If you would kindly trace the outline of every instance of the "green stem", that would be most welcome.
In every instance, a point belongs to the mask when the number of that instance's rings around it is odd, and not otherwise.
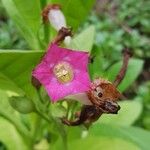
[[[50,121],[45,115],[38,111],[37,113],[40,117],[41,115],[41,119],[42,118],[48,122],[48,123],[52,123]]]
[[[63,142],[64,148],[64,150],[67,150],[67,136],[64,128],[63,125],[62,125],[54,119],[52,115],[51,114],[47,115],[46,115],[43,113],[39,111],[37,111],[37,114],[39,114],[39,116],[42,116],[40,117],[44,119],[50,124],[54,123],[54,125],[57,129],[57,130],[60,134]]]
[[[39,132],[38,132],[41,125],[41,117],[40,116],[36,114],[35,118],[36,116],[35,120],[32,132],[32,139],[31,143],[32,149],[36,140],[36,138]]]
[[[57,121],[49,112],[49,115],[46,117],[45,115],[44,117],[47,121],[49,124],[54,123],[54,125],[59,133],[60,133],[63,143],[64,147],[64,150],[65,150],[69,149],[67,147],[67,136],[63,125],[62,125],[58,122]]]
[[[45,23],[44,26],[44,35],[46,43],[50,42],[49,41],[49,33],[50,35],[49,30],[49,24]],[[47,5],[47,1],[45,0],[40,0],[41,9],[42,9]]]
[[[53,122],[55,125],[61,136],[63,142],[64,148],[64,150],[67,150],[68,149],[67,142],[67,135],[63,125],[61,125],[58,121],[57,123],[57,119],[56,121],[51,115],[51,120],[52,118]]]

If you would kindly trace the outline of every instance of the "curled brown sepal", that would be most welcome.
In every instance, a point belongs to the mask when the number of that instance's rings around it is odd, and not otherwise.
[[[32,85],[38,90],[40,89],[41,85],[41,83],[33,76],[32,75],[31,81]]]
[[[59,44],[59,43],[63,41],[65,38],[65,37],[70,36],[72,36],[72,30],[73,29],[69,28],[62,27],[58,32],[58,33],[56,37],[53,41],[53,43],[57,44],[58,46]]]
[[[128,48],[127,48],[123,50],[123,63],[121,68],[113,83],[113,84],[116,88],[121,82],[124,78],[127,70],[129,60],[132,55],[132,54],[129,50]]]
[[[47,7],[46,5],[42,11],[42,19],[45,24],[48,20],[48,14],[51,9],[61,9],[61,6],[58,4],[48,4]]]

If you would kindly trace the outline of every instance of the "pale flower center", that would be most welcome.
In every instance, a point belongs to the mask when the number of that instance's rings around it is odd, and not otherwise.
[[[56,64],[53,69],[53,71],[57,79],[60,83],[67,83],[71,81],[72,81],[73,77],[74,77],[73,70],[69,63],[65,62],[61,62],[57,64]]]

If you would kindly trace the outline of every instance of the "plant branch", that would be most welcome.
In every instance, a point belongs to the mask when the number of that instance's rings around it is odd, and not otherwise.
[[[123,80],[127,70],[129,60],[132,55],[130,51],[128,51],[130,50],[126,48],[123,52],[123,63],[121,68],[113,83],[113,85],[117,87],[121,82]]]

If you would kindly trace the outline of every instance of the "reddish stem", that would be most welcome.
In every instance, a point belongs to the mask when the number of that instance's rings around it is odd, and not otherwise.
[[[123,64],[120,70],[113,83],[114,86],[116,87],[120,84],[124,77],[126,73],[128,65],[129,60],[132,55],[130,51],[128,51],[130,50],[126,48],[123,52]]]
[[[72,30],[73,29],[69,28],[62,27],[58,32],[58,33],[54,40],[53,39],[53,43],[60,45],[58,44],[64,40],[66,36],[72,36]]]

